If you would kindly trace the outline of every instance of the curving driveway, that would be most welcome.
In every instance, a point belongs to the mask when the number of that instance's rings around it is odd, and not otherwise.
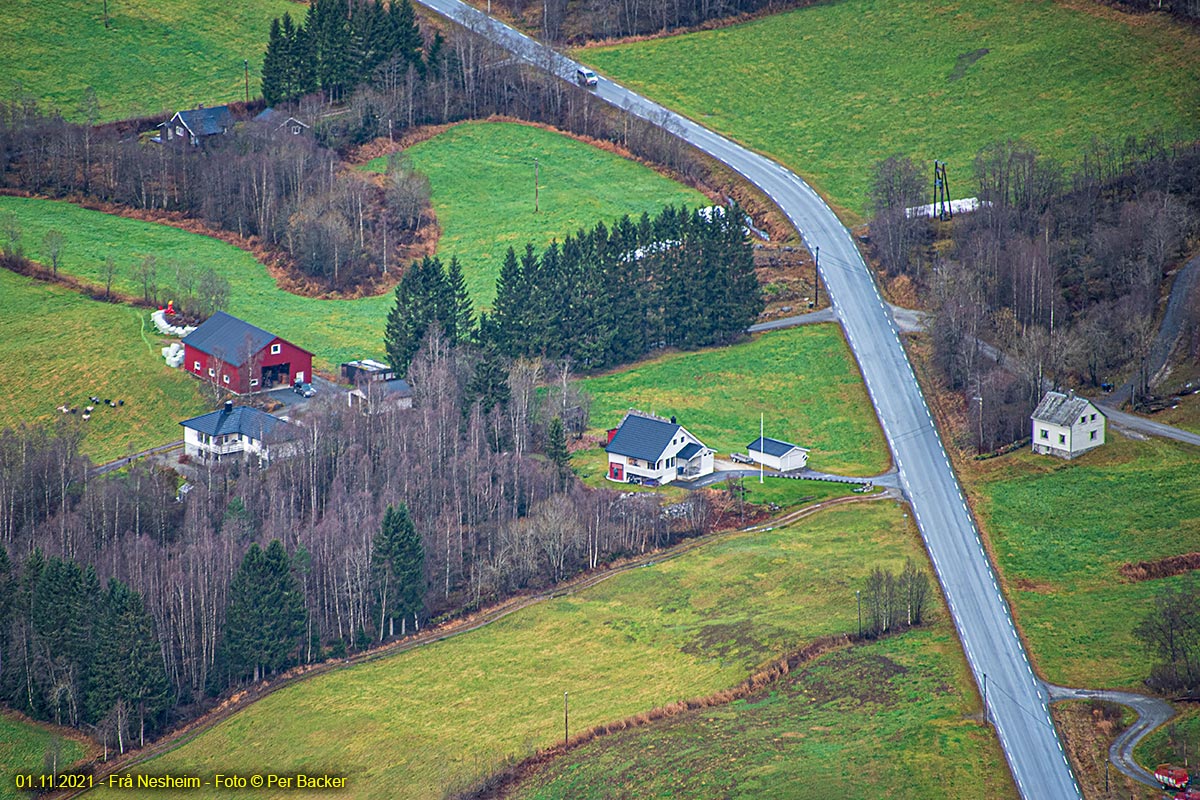
[[[858,362],[899,471],[900,485],[908,496],[978,686],[987,684],[987,708],[1022,798],[1081,798],[1081,794],[1049,714],[1047,693],[1034,674],[950,463],[898,336],[894,320],[847,229],[811,187],[786,168],[602,77],[594,92],[605,101],[659,125],[736,170],[768,195],[801,233],[809,249],[822,248],[821,271],[836,313]],[[418,0],[421,4],[491,39],[526,61],[569,80],[578,64],[457,0]]]
[[[1140,782],[1157,788],[1159,785],[1151,773],[1140,766],[1133,757],[1133,750],[1144,736],[1173,717],[1175,710],[1164,700],[1130,692],[1103,690],[1076,689],[1046,684],[1052,700],[1093,699],[1118,703],[1134,709],[1138,715],[1136,722],[1120,734],[1114,741],[1109,750],[1109,761],[1122,773]]]

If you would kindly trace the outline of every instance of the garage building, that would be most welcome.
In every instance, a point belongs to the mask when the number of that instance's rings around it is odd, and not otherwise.
[[[751,460],[766,467],[785,472],[803,469],[807,464],[809,451],[794,444],[767,437],[761,437],[747,445],[748,454]]]

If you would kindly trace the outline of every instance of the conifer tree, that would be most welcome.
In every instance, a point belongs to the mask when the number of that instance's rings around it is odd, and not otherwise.
[[[88,699],[90,719],[98,720],[106,716],[118,702],[123,702],[137,720],[140,745],[144,745],[147,722],[152,732],[157,726],[157,719],[169,704],[169,685],[152,618],[145,608],[141,596],[116,579],[111,579],[102,605],[104,610],[97,632],[97,648]]]
[[[423,576],[423,551],[406,505],[402,503],[395,507],[389,505],[386,509],[379,533],[374,537],[371,558],[372,587],[379,619],[379,640],[396,635],[396,623],[398,619],[401,636],[406,633],[407,623],[410,618],[416,621],[423,610],[424,581]]]
[[[473,305],[466,284],[461,265],[456,256],[451,258],[446,274],[446,279],[449,291],[452,297],[453,311],[450,325],[447,329],[451,346],[466,342],[472,337],[475,325]]]
[[[454,294],[438,258],[426,256],[421,262],[414,261],[395,290],[396,301],[386,320],[384,342],[391,366],[400,374],[406,373],[412,359],[419,350],[430,325],[437,323],[450,341],[456,340],[454,327],[457,314]]]
[[[282,32],[280,18],[274,18],[271,24],[267,47],[263,59],[261,87],[264,99],[269,107],[287,100],[288,89],[287,84],[290,63],[287,51],[288,43]]]
[[[547,434],[547,444],[546,453],[547,457],[557,468],[560,490],[568,484],[571,474],[570,457],[566,442],[564,427],[560,416],[555,416],[549,424]]]
[[[279,541],[274,539],[265,552],[256,544],[251,545],[230,585],[224,641],[224,656],[232,676],[237,679],[250,673],[255,681],[285,667],[301,643],[305,627],[306,612],[303,599],[292,571],[290,560]]]

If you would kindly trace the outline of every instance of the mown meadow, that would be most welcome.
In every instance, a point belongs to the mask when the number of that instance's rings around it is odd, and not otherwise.
[[[810,179],[847,222],[862,220],[873,164],[898,152],[926,162],[947,161],[949,185],[955,198],[975,195],[972,160],[983,146],[1007,139],[1024,139],[1055,159],[1078,160],[1093,140],[1119,145],[1128,137],[1161,133],[1171,140],[1200,135],[1200,34],[1164,15],[1123,14],[1103,4],[1065,0],[844,0],[817,4],[732,27],[615,46],[588,48],[576,54],[600,71],[693,118],[783,162]]]
[[[433,207],[443,231],[437,251],[444,259],[459,256],[470,293],[478,308],[490,307],[503,258],[509,246],[520,252],[531,241],[539,251],[551,242],[603,222],[607,225],[627,214],[636,221],[644,211],[652,216],[666,205],[704,207],[711,203],[699,192],[672,181],[638,163],[562,135],[533,126],[508,123],[469,123],[454,126],[436,137],[406,150],[415,168],[430,177]],[[382,173],[386,168],[386,156],[369,161],[365,168]]]
[[[205,410],[195,380],[183,373],[167,369],[160,354],[162,343],[143,312],[123,305],[95,301],[66,288],[38,281],[0,269],[0,361],[5,390],[0,393],[0,428],[27,423],[65,423],[82,425],[85,433],[81,451],[99,463],[182,438],[178,422]],[[87,422],[80,418],[92,395],[125,403],[119,407],[98,406]],[[63,414],[56,408],[64,404],[78,408],[78,415]]]
[[[51,8],[34,0],[8,0],[0,5],[0,91],[7,100],[26,94],[72,121],[107,121],[195,107],[199,102],[212,106],[246,99],[244,60],[248,62],[250,97],[259,96],[262,59],[272,18],[288,13],[302,21],[307,7],[287,0],[251,0],[235,3],[191,3],[184,0],[108,0],[107,4],[88,0],[59,0]],[[89,87],[95,92],[95,108],[89,109],[86,97]],[[106,7],[110,24],[105,28],[104,12]]]
[[[0,777],[0,800],[15,800],[29,796],[25,793],[17,790],[14,778],[18,773],[37,775],[48,774],[47,757],[52,761],[57,755],[57,764],[60,772],[83,759],[87,754],[84,747],[74,738],[62,737],[47,727],[3,713],[0,717]]]
[[[1165,440],[1134,441],[1110,430],[1108,444],[1070,462],[1021,451],[965,469],[963,478],[988,535],[1018,621],[1042,675],[1054,683],[1071,686],[1141,689],[1149,671],[1150,657],[1131,631],[1150,611],[1157,587],[1178,577],[1133,582],[1120,575],[1120,566],[1200,550],[1200,494],[1195,485],[1198,461],[1195,448]]]
[[[723,707],[700,709],[675,718],[601,738],[557,760],[522,783],[511,796],[516,800],[671,797],[704,798],[792,798],[799,800],[903,798],[1017,797],[998,744],[977,718],[980,703],[950,623],[945,617],[935,626],[825,655],[795,670],[762,693]]]
[[[731,347],[665,354],[607,374],[585,379],[581,385],[593,397],[590,413],[592,427],[601,431],[616,426],[629,408],[677,418],[678,422],[725,458],[733,451],[744,452],[747,444],[758,437],[761,414],[766,435],[810,448],[810,468],[847,475],[872,476],[887,470],[891,459],[855,362],[837,324],[820,324],[764,333]],[[606,468],[601,446],[576,456],[581,473],[603,475]]]
[[[394,796],[399,786],[407,798],[441,798],[448,787],[466,786],[501,760],[554,744],[562,735],[563,692],[569,692],[571,729],[577,731],[681,699],[705,695],[737,684],[760,665],[824,635],[852,632],[857,624],[852,593],[875,564],[898,571],[907,557],[925,561],[921,541],[900,506],[886,499],[829,509],[792,526],[762,532],[733,534],[673,558],[625,572],[590,589],[537,604],[479,630],[409,652],[314,677],[274,693],[138,770],[159,773],[336,771],[349,777],[345,797]],[[929,719],[929,747],[967,735],[962,720]],[[960,666],[946,676],[957,701],[972,705],[972,691]],[[1002,783],[1003,766],[981,749],[973,768]],[[896,658],[912,645],[896,644]],[[218,796],[206,788],[195,797]]]
[[[443,233],[438,252],[445,259],[460,257],[475,300],[486,306],[494,295],[494,281],[506,248],[533,241],[538,248],[597,221],[656,211],[668,203],[696,205],[705,202],[703,195],[664,178],[648,168],[555,132],[513,123],[467,123],[409,149],[415,164],[429,176]],[[358,299],[318,299],[299,296],[280,289],[265,267],[249,253],[224,242],[164,225],[106,214],[59,201],[0,196],[0,212],[14,213],[22,231],[21,243],[30,258],[49,263],[43,252],[43,236],[54,227],[66,236],[61,272],[103,287],[103,266],[110,256],[118,267],[113,290],[140,298],[142,290],[133,269],[148,254],[157,257],[161,300],[169,299],[176,262],[214,269],[231,283],[228,312],[274,332],[316,353],[319,368],[334,369],[339,362],[362,357],[383,357],[383,322],[394,301],[392,293]],[[532,158],[538,157],[543,185],[539,213],[534,214]]]

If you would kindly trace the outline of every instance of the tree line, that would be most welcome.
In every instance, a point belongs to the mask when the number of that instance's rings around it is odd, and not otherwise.
[[[954,216],[953,224],[937,226],[927,218],[906,215],[905,210],[927,201],[933,181],[925,167],[899,155],[877,164],[872,195],[871,245],[887,274],[907,277],[932,308],[931,340],[934,364],[946,385],[968,397],[975,444],[983,452],[1028,435],[1028,418],[1047,383],[1099,387],[1132,370],[1135,403],[1151,391],[1150,354],[1160,287],[1195,233],[1200,203],[1200,149],[1194,145],[1172,146],[1150,137],[1109,147],[1096,142],[1072,172],[1022,142],[999,142],[980,151],[973,165],[975,192],[984,204],[978,211]],[[1186,320],[1179,347],[1182,356],[1200,356],[1200,312]],[[984,341],[1003,355],[1000,364],[983,348]]]
[[[354,0],[348,4],[338,0],[317,0],[308,7],[304,23],[296,25],[288,12],[272,21],[262,69],[262,92],[268,105],[292,102],[319,90],[333,101],[340,101],[355,86],[371,77],[382,67],[403,72],[411,67],[425,71],[424,44],[410,0],[398,0],[385,6],[381,0]],[[431,51],[434,57],[441,46],[441,39],[437,37]]]
[[[471,338],[509,358],[568,359],[588,370],[628,363],[661,346],[692,348],[726,343],[742,335],[763,309],[763,301],[739,207],[692,210],[667,206],[652,219],[646,212],[636,224],[627,215],[609,228],[602,223],[546,247],[539,256],[532,244],[527,244],[520,258],[510,246],[501,265],[493,314],[483,315],[473,331],[471,305],[456,260],[445,273],[436,258],[413,264],[396,289],[396,302],[388,317],[384,341],[392,366],[403,373],[430,325],[436,322],[450,342]]]
[[[1194,696],[1200,691],[1200,578],[1193,573],[1176,584],[1164,583],[1154,595],[1153,608],[1134,629],[1134,635],[1143,643],[1151,657],[1159,660],[1153,665],[1146,684],[1158,692]]]
[[[671,130],[605,105],[589,92],[520,62],[476,32],[450,25],[444,38],[427,33],[419,64],[393,55],[342,96],[337,104],[320,90],[288,105],[292,112],[313,124],[312,136],[277,136],[259,126],[239,125],[231,136],[211,137],[203,148],[162,147],[141,142],[129,132],[159,122],[149,119],[99,127],[69,123],[26,96],[0,103],[0,185],[40,195],[99,201],[139,210],[178,212],[258,242],[286,256],[304,278],[341,291],[384,279],[406,260],[404,249],[428,212],[429,183],[402,157],[396,158],[381,187],[344,165],[338,153],[380,137],[397,137],[414,127],[499,115],[548,124],[588,137],[609,141],[676,172],[684,181],[714,180],[709,162],[682,143]]]
[[[5,704],[39,718],[111,732],[114,748],[190,717],[230,687],[387,640],[459,611],[566,578],[621,555],[639,553],[706,530],[710,517],[703,492],[687,498],[688,513],[664,517],[655,497],[587,489],[561,465],[564,438],[554,421],[571,398],[554,372],[555,389],[542,391],[548,368],[535,361],[497,362],[506,391],[486,412],[470,390],[480,356],[471,346],[452,347],[436,328],[427,335],[409,370],[414,384],[414,408],[362,411],[334,403],[314,409],[302,420],[298,454],[259,470],[234,462],[198,465],[188,493],[180,494],[175,473],[139,462],[120,472],[96,477],[78,452],[79,426],[16,429],[0,433],[0,540],[11,563],[0,599],[0,686]],[[88,672],[84,665],[106,663],[97,654],[103,647],[132,645],[137,637],[112,635],[99,594],[114,579],[127,589],[125,625],[138,627],[146,673],[162,671],[166,685],[127,688],[109,674]],[[58,648],[53,638],[82,630],[88,635],[70,637],[78,651]],[[51,596],[71,602],[38,605]],[[56,577],[39,590],[42,573]],[[88,692],[106,686],[93,704]]]

